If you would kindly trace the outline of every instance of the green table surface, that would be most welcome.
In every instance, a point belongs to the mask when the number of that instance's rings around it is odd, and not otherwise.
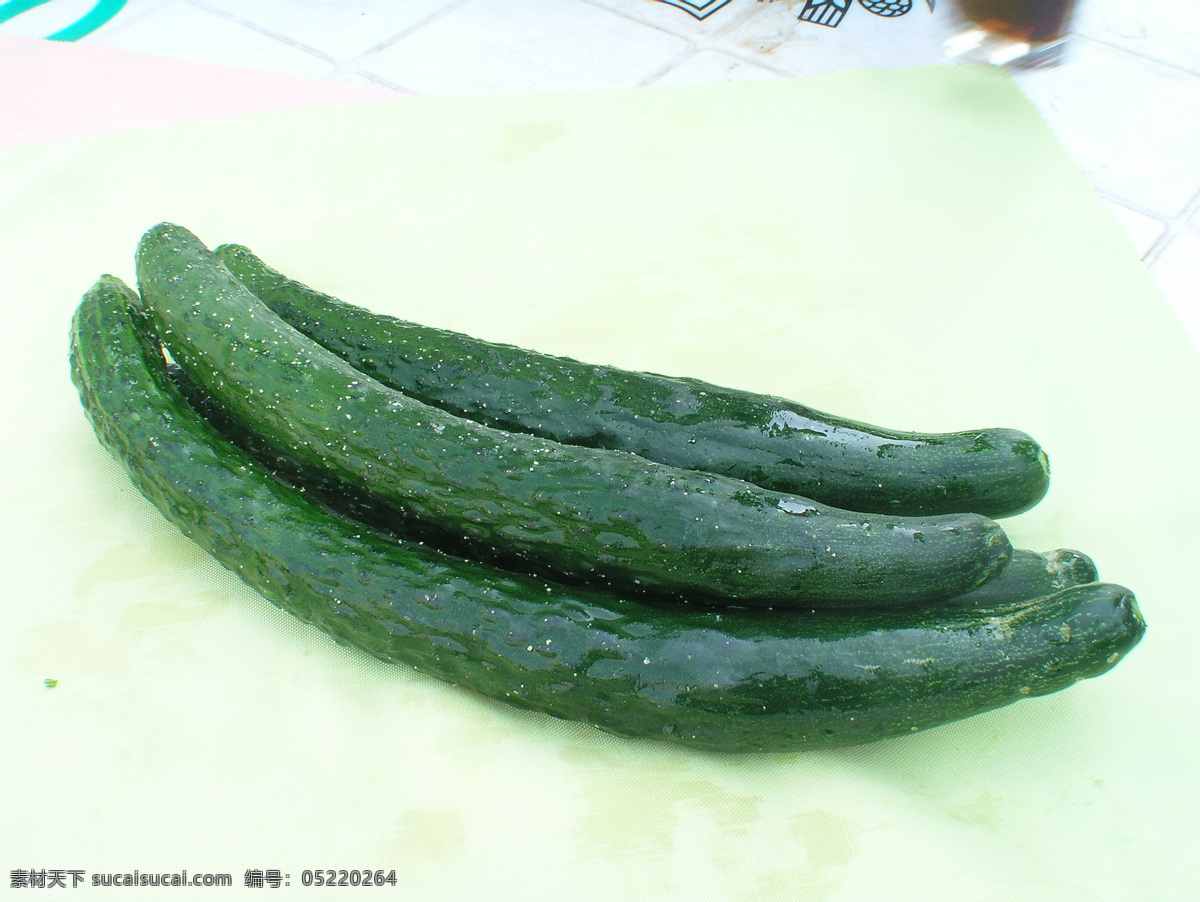
[[[396,888],[327,891],[323,898],[594,899],[844,900],[1193,899],[1200,890],[1188,851],[1199,803],[1195,762],[1198,496],[1198,358],[1115,221],[1009,77],[995,71],[942,67],[898,72],[852,71],[822,78],[574,94],[392,100],[149,130],[0,151],[0,301],[3,305],[3,603],[0,607],[0,866],[11,869],[231,873],[239,896],[246,869],[280,869],[297,896],[303,869],[395,869]],[[347,649],[277,610],[197,550],[142,499],[93,437],[68,378],[67,325],[78,298],[103,271],[132,280],[136,239],[161,219],[186,225],[211,245],[238,241],[307,283],[379,311],[546,351],[770,392],[880,425],[933,431],[1004,425],[1033,433],[1052,456],[1053,488],[1039,507],[1005,524],[1017,546],[1087,550],[1106,579],[1135,589],[1151,629],[1139,648],[1106,677],[923,734],[847,750],[764,757],[715,757],[520,713]]]

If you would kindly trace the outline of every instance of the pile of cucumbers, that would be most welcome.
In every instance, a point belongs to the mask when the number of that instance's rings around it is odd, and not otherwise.
[[[148,499],[184,533],[271,601],[343,642],[499,700],[628,736],[671,741],[721,752],[776,752],[846,746],[914,732],[1060,689],[1107,671],[1139,642],[1146,627],[1130,590],[1099,581],[1093,561],[1081,552],[1014,550],[996,519],[1029,509],[1049,488],[1048,457],[1024,432],[994,429],[948,434],[896,432],[841,419],[781,399],[680,379],[579,363],[376,315],[314,291],[275,272],[243,246],[208,247],[183,227],[165,223],[148,230],[136,248],[137,289],[104,275],[85,295],[71,323],[71,374],[96,434]]]

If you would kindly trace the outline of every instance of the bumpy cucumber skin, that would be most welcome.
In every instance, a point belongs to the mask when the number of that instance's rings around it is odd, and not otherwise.
[[[853,514],[723,477],[664,466],[626,453],[567,446],[524,434],[512,434],[445,413],[380,384],[286,324],[255,297],[187,229],[163,223],[147,232],[138,246],[137,267],[141,295],[166,347],[182,368],[232,416],[251,429],[281,458],[387,500],[407,522],[419,522],[432,541],[467,546],[497,562],[519,558],[530,568],[577,582],[605,583],[616,588],[712,598],[749,604],[800,604],[812,606],[931,603],[970,591],[999,571],[1011,556],[1011,544],[998,524],[974,513],[915,518]]]
[[[1052,594],[1074,586],[1096,582],[1100,578],[1093,560],[1084,553],[1070,549],[1058,549],[1044,554],[1018,548],[1010,561],[999,574],[980,587],[946,603],[962,607],[982,607],[1009,604],[1020,600]]]
[[[625,736],[669,741],[718,752],[786,752],[853,745],[918,731],[1060,689],[1105,672],[1138,643],[1146,628],[1131,592],[1120,587],[1093,583],[1003,611],[829,612],[800,617],[762,611],[682,605],[663,607],[513,576],[411,543],[396,543],[311,503],[302,493],[283,484],[191,409],[167,376],[162,359],[129,314],[138,297],[118,279],[103,276],[81,301],[71,328],[71,375],[100,442],[123,464],[137,488],[185,534],[274,603],[343,642],[513,705],[592,725]]]
[[[225,411],[178,367],[171,367],[172,379],[192,407],[216,426],[221,434],[270,466],[275,475],[297,485],[304,485],[309,497],[331,509],[395,536],[394,520],[389,509],[367,494],[347,491],[345,486],[323,483],[318,473],[275,456],[259,437]],[[1098,581],[1098,572],[1092,558],[1077,550],[1059,549],[1044,553],[1017,548],[1003,569],[978,588],[945,601],[944,605],[962,608],[998,608],[1015,605],[1027,605],[1030,599],[1051,595],[1070,587]]]
[[[1034,506],[1049,489],[1049,458],[1028,434],[1007,428],[936,434],[888,430],[828,414],[783,399],[721,387],[697,380],[634,372],[545,355],[372,313],[315,291],[273,270],[242,245],[221,245],[215,253],[245,285],[284,320],[379,381],[447,411],[498,428],[526,432],[563,443],[627,451],[669,465],[730,476],[776,491],[800,495],[842,509],[910,516],[970,511],[992,517],[1010,517]]]

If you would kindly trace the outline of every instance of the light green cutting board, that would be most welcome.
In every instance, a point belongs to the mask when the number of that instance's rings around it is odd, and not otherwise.
[[[235,890],[172,890],[176,894],[405,899],[1062,900],[1196,899],[1196,879],[1182,848],[1200,810],[1195,763],[1197,592],[1198,359],[1114,221],[1012,82],[997,72],[939,68],[737,84],[578,94],[389,101],[139,132],[0,152],[0,301],[3,305],[3,603],[0,607],[0,867],[232,873]],[[931,431],[1007,425],[1031,432],[1051,453],[1054,486],[1038,509],[1005,523],[1018,546],[1087,550],[1108,579],[1135,589],[1151,629],[1142,645],[1106,677],[918,736],[840,752],[730,759],[626,740],[505,708],[346,649],[281,613],[195,549],[142,500],[92,436],[67,376],[67,321],[82,292],[104,271],[132,280],[136,239],[160,219],[183,223],[211,245],[237,241],[309,284],[380,311],[555,353],[756,389],[882,425]],[[304,890],[303,869],[395,869],[396,888]],[[280,869],[290,889],[242,889],[246,869]]]

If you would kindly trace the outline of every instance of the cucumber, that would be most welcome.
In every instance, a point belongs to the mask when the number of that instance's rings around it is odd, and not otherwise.
[[[213,424],[224,437],[238,444],[252,455],[269,466],[276,476],[304,488],[309,497],[333,510],[361,521],[398,538],[389,509],[365,493],[346,491],[344,486],[333,486],[322,482],[319,474],[274,455],[257,436],[226,412],[176,365],[169,365],[170,376],[190,405]],[[1098,581],[1098,571],[1092,559],[1081,551],[1060,549],[1045,553],[1017,548],[1003,569],[980,587],[946,601],[946,605],[958,607],[996,607],[1027,604],[1030,599],[1052,594],[1070,587]]]
[[[1098,581],[1098,572],[1092,559],[1084,553],[1069,549],[1058,549],[1044,554],[1018,548],[1001,573],[977,589],[953,599],[949,604],[966,607],[1008,604],[1023,599],[1051,594],[1070,587]]]
[[[1046,454],[1029,435],[1013,429],[988,429],[940,434],[888,430],[824,413],[784,399],[717,386],[698,380],[635,372],[546,355],[375,314],[315,291],[271,269],[245,247],[223,244],[215,253],[244,284],[283,319],[373,378],[448,412],[502,429],[525,432],[562,443],[626,451],[669,465],[734,477],[774,491],[800,495],[843,509],[910,516],[970,511],[996,518],[1015,515],[1035,505],[1049,489],[1049,463]]]
[[[1094,583],[1000,610],[841,611],[798,616],[756,609],[720,609],[703,605],[654,605],[604,592],[555,585],[446,555],[414,542],[395,542],[313,502],[222,436],[186,403],[147,334],[131,314],[138,297],[118,279],[103,276],[84,297],[71,324],[71,372],[84,408],[100,441],[124,467],[138,490],[186,535],[273,603],[346,644],[515,706],[585,723],[624,736],[667,741],[719,752],[785,752],[853,745],[918,731],[1061,689],[1109,670],[1138,643],[1146,628],[1134,597],[1126,588]]]
[[[286,324],[247,290],[193,234],[165,222],[146,233],[139,244],[136,267],[143,300],[168,352],[189,376],[235,419],[256,434],[283,465],[327,475],[333,485],[380,499],[394,509],[399,530],[419,529],[432,542],[569,581],[743,604],[826,606],[936,603],[979,587],[1002,568],[1012,554],[1007,537],[996,522],[972,513],[913,518],[850,513],[720,476],[669,467],[624,452],[575,447],[488,427],[423,404],[372,379]]]
[[[184,371],[172,363],[167,370],[190,406],[211,422],[226,439],[234,442],[271,468],[275,476],[304,488],[308,496],[329,508],[398,538],[389,509],[367,494],[324,483],[319,474],[273,454],[254,433],[228,414],[211,396],[189,379]],[[980,587],[946,601],[947,606],[973,608],[1028,604],[1029,599],[1052,594],[1070,587],[1098,581],[1098,571],[1092,559],[1081,551],[1060,549],[1045,553],[1017,548],[1004,568]],[[156,351],[164,353],[159,343]]]

